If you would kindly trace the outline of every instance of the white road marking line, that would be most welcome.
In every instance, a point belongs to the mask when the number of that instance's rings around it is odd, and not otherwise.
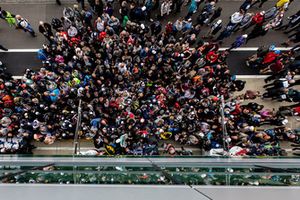
[[[2,53],[27,53],[36,52],[40,49],[10,49],[7,51],[0,51]],[[241,47],[239,48],[233,49],[230,51],[255,51],[259,48],[257,47]],[[291,49],[293,47],[279,47],[275,48],[276,50],[287,51]],[[229,48],[230,47],[223,47],[218,49],[221,51],[223,51]]]
[[[12,76],[13,79],[23,79],[24,76]]]
[[[236,78],[239,79],[264,79],[268,77],[268,75],[236,75]],[[15,79],[22,79],[25,77],[23,76],[12,76],[14,80]],[[296,79],[300,78],[300,75],[296,75],[295,78],[298,78]]]
[[[27,53],[36,52],[40,49],[10,49],[7,51],[2,51],[2,53]]]
[[[2,51],[0,52],[7,53],[27,53],[36,52],[40,49],[9,49],[9,50],[5,52],[6,51]],[[259,79],[268,77],[268,75],[238,75],[235,77],[239,78],[246,79]],[[257,47],[241,47],[239,48],[231,50],[233,51],[255,51],[259,48]],[[275,48],[278,50],[286,51],[291,49],[291,47],[286,48],[282,47]],[[22,76],[13,76],[14,79],[21,79],[24,77]],[[227,47],[226,47],[218,49],[221,51],[223,51],[229,48]],[[300,76],[295,76],[298,77]]]
[[[264,79],[270,76],[271,75],[236,75],[236,78],[241,79]],[[300,78],[300,75],[296,75],[295,78],[298,79]]]
[[[239,48],[233,49],[230,51],[255,51],[259,48],[257,47],[241,47]],[[278,47],[274,49],[277,49],[275,50],[287,51],[293,48],[291,47]],[[230,47],[226,47],[222,48],[219,48],[220,51],[223,51],[229,48]]]
[[[236,75],[236,78],[239,79],[264,79],[268,77],[268,75]]]

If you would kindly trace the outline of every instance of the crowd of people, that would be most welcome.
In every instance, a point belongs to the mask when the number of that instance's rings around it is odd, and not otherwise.
[[[79,137],[94,140],[95,155],[158,155],[160,145],[164,142],[164,150],[171,155],[179,154],[173,143],[193,146],[212,152],[216,149],[225,149],[232,155],[284,155],[279,143],[280,139],[299,143],[299,132],[286,128],[288,111],[296,114],[291,107],[286,107],[277,112],[266,108],[254,102],[244,104],[243,100],[253,100],[261,95],[255,91],[247,91],[245,95],[235,97],[233,92],[243,90],[246,82],[235,78],[230,72],[226,59],[232,49],[240,46],[254,37],[252,33],[242,35],[227,51],[219,51],[219,42],[238,29],[249,7],[243,4],[238,12],[233,14],[232,19],[215,41],[206,42],[198,38],[202,26],[209,23],[213,27],[223,24],[219,19],[222,9],[215,9],[216,0],[207,0],[195,25],[191,18],[203,1],[191,0],[187,16],[174,22],[168,22],[164,29],[159,19],[173,11],[177,12],[184,2],[178,1],[166,1],[162,4],[154,4],[160,1],[146,0],[142,5],[132,1],[121,1],[120,17],[116,17],[111,2],[91,1],[91,9],[82,10],[76,5],[72,8],[66,8],[61,19],[55,18],[49,23],[40,21],[39,31],[49,41],[38,52],[38,57],[42,62],[42,68],[37,71],[27,69],[22,80],[14,80],[2,67],[0,73],[0,136],[0,153],[28,153],[34,148],[31,144],[33,140],[50,144],[57,140],[74,138],[77,122],[80,118]],[[259,66],[262,74],[270,71],[274,73],[268,80],[275,80],[262,96],[266,98],[282,99],[284,94],[287,100],[299,103],[299,92],[291,87],[300,81],[293,78],[298,72],[299,60],[297,47],[285,54],[271,48],[264,51],[260,51],[246,62],[253,67]],[[269,22],[264,19],[265,12],[258,12],[264,18],[257,24],[259,16],[254,14],[246,28],[255,25],[254,30],[276,24],[277,14]],[[35,32],[24,29],[24,18],[16,14],[14,23],[35,36]],[[276,6],[279,16],[291,1],[287,0]],[[151,12],[160,6],[164,6],[156,20],[152,20]],[[293,25],[289,23],[282,28],[295,29],[299,24]],[[268,124],[276,128],[261,129],[258,127]],[[279,90],[277,85],[282,85],[279,93],[273,96],[273,90]],[[214,30],[208,32],[207,37],[216,34]],[[2,10],[2,14],[7,20],[7,12]],[[299,110],[299,104],[291,106]],[[282,77],[288,80],[282,82]]]

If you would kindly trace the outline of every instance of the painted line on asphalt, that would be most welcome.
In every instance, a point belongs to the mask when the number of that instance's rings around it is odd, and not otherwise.
[[[268,77],[270,75],[236,75],[236,78],[241,79],[264,79]],[[13,79],[22,79],[25,77],[23,76],[12,76]],[[300,78],[300,75],[296,75],[295,78],[298,78],[296,79]]]
[[[270,76],[271,75],[237,75],[235,76],[239,79],[264,79]],[[296,75],[295,78],[299,79],[300,77],[300,75]]]
[[[0,51],[3,53],[29,53],[36,52],[40,49],[8,49],[8,51]]]
[[[231,51],[255,51],[260,47],[239,47],[241,48],[232,49]],[[276,50],[285,51],[290,51],[288,50],[292,49],[292,47],[279,47],[275,48]],[[229,48],[230,47],[226,47],[222,48],[219,48],[220,51],[223,51]]]
[[[29,53],[36,52],[40,49],[10,49],[7,51],[1,51],[1,53]],[[255,51],[259,48],[257,47],[241,47],[239,48],[233,49],[230,51]],[[293,47],[279,47],[275,48],[276,50],[287,51],[291,49]],[[221,51],[223,51],[229,48],[230,47],[223,47],[218,49]]]
[[[23,79],[25,77],[23,76],[12,76],[13,79]]]

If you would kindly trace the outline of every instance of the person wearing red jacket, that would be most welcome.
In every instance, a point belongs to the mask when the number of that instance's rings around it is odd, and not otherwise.
[[[282,69],[283,71],[284,65],[282,62],[282,59],[279,59],[277,60],[273,63],[264,69],[261,70],[260,73],[263,74],[271,72],[272,74],[276,74],[280,72]]]
[[[265,20],[265,11],[263,11],[256,13],[252,18],[251,22],[247,27],[246,25],[243,29],[244,31],[251,27],[251,26],[256,25],[261,25],[259,26],[263,25],[263,24]]]
[[[270,64],[274,61],[275,61],[278,56],[279,56],[279,52],[277,51],[271,51],[267,53],[264,58],[262,64]]]
[[[220,56],[213,51],[212,51],[208,52],[208,54],[206,56],[207,61],[210,63],[214,63],[218,60],[218,56]]]

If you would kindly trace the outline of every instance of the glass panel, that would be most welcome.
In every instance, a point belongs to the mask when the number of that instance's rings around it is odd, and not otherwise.
[[[29,158],[23,159],[16,157],[11,161],[0,158],[0,183],[22,183],[33,184],[37,183],[44,184],[152,184],[175,185],[217,185],[250,186],[300,186],[300,160],[294,159],[215,159],[197,159],[193,158],[185,159],[168,158],[154,159],[141,158],[125,159],[113,158],[109,159],[89,158],[60,158],[48,157],[43,159]]]

